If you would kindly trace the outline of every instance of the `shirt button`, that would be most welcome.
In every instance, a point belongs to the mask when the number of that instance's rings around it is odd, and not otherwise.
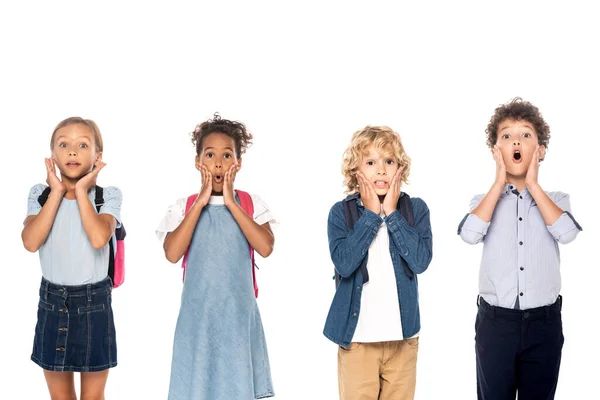
[[[360,291],[360,286],[357,286],[357,291]]]
[[[523,245],[523,242],[521,241],[520,240],[519,245]]]
[[[65,312],[66,314],[67,310],[66,308],[62,308],[58,311],[63,312]]]
[[[521,196],[518,197],[521,199],[523,199],[523,197]]]
[[[513,186],[511,184],[510,189],[513,189]]]
[[[359,314],[355,313],[353,315],[354,317],[358,317],[356,316]]]
[[[66,329],[68,328],[63,327],[59,328],[59,331],[61,332],[65,332],[68,330]]]
[[[529,313],[527,312],[526,311],[523,315],[523,318],[526,319],[529,317]]]
[[[522,292],[518,295],[523,296],[523,292]]]
[[[57,352],[58,351],[64,352],[65,351],[65,347],[61,347],[63,346],[56,348]]]
[[[524,269],[523,265],[522,267],[521,265],[520,270],[523,271]]]
[[[519,217],[519,221],[522,221],[522,217]]]

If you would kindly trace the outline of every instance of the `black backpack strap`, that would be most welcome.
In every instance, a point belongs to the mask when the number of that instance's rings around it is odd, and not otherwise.
[[[47,187],[38,198],[38,202],[42,208],[44,206],[48,198],[51,191],[51,187]]]
[[[102,205],[104,205],[103,191],[103,188],[97,185],[95,187],[95,204],[97,212],[100,213],[100,208],[101,210]]]
[[[414,225],[414,216],[411,198],[407,193],[402,193],[399,199],[397,207],[402,217],[404,217],[408,223],[412,228]],[[414,276],[414,272],[410,269],[406,263],[404,263],[405,274],[412,280]]]
[[[353,229],[354,225],[359,219],[358,212],[358,203],[357,199],[351,199],[343,202],[344,208],[344,213],[347,230],[350,231]],[[360,269],[362,274],[363,285],[369,281],[369,276],[367,266],[366,258],[361,261]],[[341,278],[336,272],[336,286]]]

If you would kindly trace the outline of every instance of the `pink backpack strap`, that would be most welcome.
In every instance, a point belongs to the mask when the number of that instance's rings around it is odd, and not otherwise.
[[[250,195],[246,192],[240,190],[236,190],[236,192],[240,201],[240,205],[249,216],[253,219],[254,212],[254,208],[252,199]],[[255,271],[255,265],[254,250],[251,245],[249,247],[252,270],[253,282],[255,297],[258,297],[258,288]]]
[[[185,215],[189,214],[188,213],[195,201],[198,196],[197,192],[196,194],[191,195],[187,198],[185,212],[184,216]],[[189,250],[189,245],[183,258],[182,264],[183,272],[183,280],[185,280],[185,275],[186,269]]]

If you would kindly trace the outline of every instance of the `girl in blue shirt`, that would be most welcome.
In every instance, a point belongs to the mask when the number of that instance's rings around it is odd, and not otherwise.
[[[117,187],[104,188],[104,203],[98,212],[94,203],[97,177],[106,164],[102,160],[103,145],[100,131],[92,120],[73,117],[59,123],[51,136],[51,157],[45,159],[47,185],[37,184],[29,192],[27,216],[22,233],[23,246],[32,253],[39,250],[42,276],[33,351],[30,359],[43,368],[51,398],[76,398],[73,372],[80,372],[82,397],[103,398],[109,369],[117,364],[116,342],[111,299],[112,282],[108,276],[109,254],[109,241],[120,221],[121,193]],[[45,200],[40,203],[40,197],[49,186],[50,192]],[[58,167],[60,178],[55,172]]]

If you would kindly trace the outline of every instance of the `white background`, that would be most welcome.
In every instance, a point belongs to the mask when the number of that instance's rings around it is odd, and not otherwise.
[[[563,314],[565,342],[557,399],[596,398],[599,351],[597,336],[598,262],[597,167],[599,92],[598,25],[595,11],[583,3],[519,2],[423,2],[399,5],[370,2],[208,3],[65,2],[3,2],[0,8],[0,114],[2,190],[0,208],[3,212],[2,250],[0,399],[35,399],[48,398],[42,370],[30,360],[40,275],[38,255],[25,252],[20,239],[29,187],[46,179],[43,158],[49,155],[50,133],[59,121],[74,114],[97,121],[105,139],[104,168],[98,184],[120,186],[124,195],[122,216],[127,228],[127,283],[115,291],[113,302],[118,338],[119,366],[110,371],[106,399],[165,399],[168,390],[173,334],[180,301],[181,269],[167,262],[153,232],[170,203],[197,190],[200,184],[189,136],[195,125],[218,111],[226,118],[243,121],[256,136],[238,176],[237,187],[261,195],[281,222],[276,234],[276,250],[270,258],[259,261],[260,307],[268,343],[277,399],[337,399],[336,347],[321,334],[334,289],[326,235],[326,217],[332,204],[343,197],[340,160],[353,132],[368,124],[387,124],[399,132],[413,161],[408,193],[423,198],[430,207],[434,241],[434,260],[419,280],[422,323],[416,399],[475,399],[474,340],[478,266],[482,247],[465,245],[455,233],[473,195],[486,191],[494,181],[494,163],[485,143],[484,130],[496,106],[519,95],[539,106],[551,127],[552,138],[539,174],[543,189],[570,192],[573,213],[584,229],[574,243],[561,247],[564,305]]]

